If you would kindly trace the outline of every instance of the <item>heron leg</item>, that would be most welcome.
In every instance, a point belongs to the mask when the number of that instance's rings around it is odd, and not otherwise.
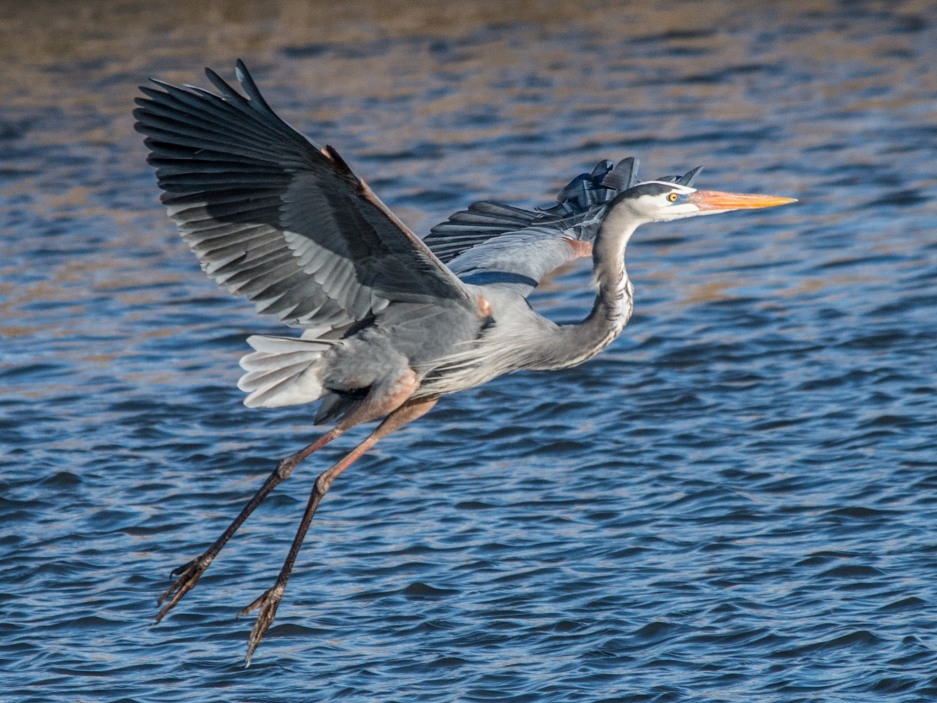
[[[265,499],[274,488],[289,477],[295,467],[307,457],[342,434],[349,427],[343,424],[339,424],[293,455],[281,461],[246,505],[221,535],[204,553],[180,567],[173,570],[170,575],[179,578],[158,598],[157,605],[163,605],[155,619],[158,624],[186,594],[194,588],[201,576],[228,541],[251,514]]]
[[[438,399],[432,399],[402,405],[388,415],[380,425],[361,443],[338,462],[318,476],[310,496],[302,519],[288,554],[274,585],[248,606],[240,611],[239,615],[246,615],[259,608],[259,612],[249,638],[246,665],[249,665],[254,652],[275,618],[279,603],[309,527],[319,504],[336,478],[355,461],[372,447],[381,439],[406,424],[422,416],[434,406]]]

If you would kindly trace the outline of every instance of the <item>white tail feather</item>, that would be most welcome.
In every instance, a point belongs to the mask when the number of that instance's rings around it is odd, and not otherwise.
[[[325,393],[319,378],[323,369],[322,354],[333,345],[332,341],[260,336],[248,337],[247,342],[255,351],[242,357],[239,364],[247,373],[239,380],[238,387],[249,394],[243,402],[247,407],[275,407],[307,403],[317,400]]]

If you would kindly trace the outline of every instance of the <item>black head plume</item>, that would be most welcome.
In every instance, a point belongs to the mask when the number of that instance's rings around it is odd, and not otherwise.
[[[659,181],[666,182],[670,182],[681,185],[691,187],[696,178],[702,170],[703,166],[699,166],[680,176],[667,176],[656,179]]]

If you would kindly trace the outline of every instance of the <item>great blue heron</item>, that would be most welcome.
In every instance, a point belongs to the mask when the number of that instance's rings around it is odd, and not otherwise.
[[[477,203],[449,218],[421,241],[375,195],[331,146],[318,146],[284,123],[267,104],[241,61],[235,72],[246,98],[209,69],[206,75],[221,94],[154,81],[160,89],[145,87],[134,113],[162,189],[162,201],[206,273],[228,290],[253,300],[257,310],[303,330],[298,338],[251,336],[247,341],[255,349],[240,361],[247,373],[239,381],[247,407],[273,407],[321,401],[315,424],[333,422],[334,426],[302,450],[281,461],[227,529],[203,554],[172,572],[177,579],[159,600],[158,622],[188,593],[231,536],[273,489],[304,459],[358,424],[383,419],[365,440],[317,477],[291,548],[274,585],[240,613],[259,612],[248,641],[247,664],[273,620],[292,568],[317,507],[336,477],[384,436],[428,412],[442,395],[464,390],[514,370],[562,370],[590,359],[617,338],[631,315],[633,290],[624,265],[625,246],[641,224],[794,202],[791,198],[696,190],[691,186],[699,171],[638,183],[636,158],[603,163],[564,187],[555,206],[535,212],[491,202]],[[597,292],[593,308],[582,322],[558,325],[533,311],[526,298],[544,275],[570,260],[591,255]]]

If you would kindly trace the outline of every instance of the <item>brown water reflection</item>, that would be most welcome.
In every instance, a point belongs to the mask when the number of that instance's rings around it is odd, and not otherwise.
[[[885,282],[893,273],[883,269],[807,271],[798,261],[804,229],[846,227],[876,255],[900,254],[929,242],[930,229],[909,220],[897,238],[887,226],[854,229],[850,218],[877,192],[930,192],[936,183],[929,162],[914,166],[912,129],[937,123],[934,29],[925,22],[930,2],[906,2],[854,19],[826,1],[780,3],[664,2],[633,3],[465,2],[448,4],[287,2],[205,3],[135,2],[3,4],[0,8],[0,134],[14,154],[5,160],[0,215],[9,220],[0,255],[0,306],[6,336],[92,334],[112,325],[114,335],[142,339],[168,334],[158,326],[136,327],[157,287],[179,287],[193,267],[155,204],[155,192],[129,112],[138,84],[148,76],[198,83],[203,64],[228,74],[235,55],[248,59],[275,106],[313,137],[335,143],[412,227],[421,232],[469,200],[494,196],[521,204],[543,202],[570,176],[599,159],[637,152],[657,170],[680,170],[703,162],[706,182],[726,188],[769,189],[802,197],[805,207],[761,219],[773,228],[739,247],[726,245],[725,230],[759,228],[759,220],[693,224],[694,238],[656,244],[651,231],[633,246],[634,274],[641,288],[670,290],[667,304],[686,307],[731,298],[748,285],[765,282],[764,271],[744,274],[747,265],[773,263],[774,295],[788,298]],[[75,231],[83,234],[51,239],[44,267],[24,277],[23,233]],[[538,295],[545,309],[570,307],[552,292],[583,289],[582,275],[562,273]],[[88,310],[104,297],[123,305],[121,315],[99,319]],[[210,290],[210,283],[187,281],[193,292]],[[250,311],[233,307],[249,326]],[[835,188],[845,177],[859,187]]]

